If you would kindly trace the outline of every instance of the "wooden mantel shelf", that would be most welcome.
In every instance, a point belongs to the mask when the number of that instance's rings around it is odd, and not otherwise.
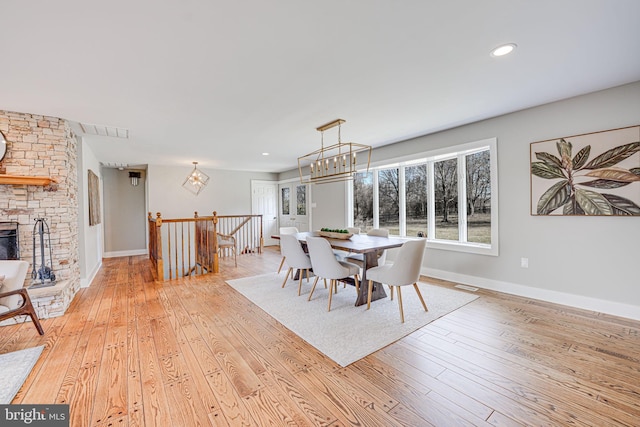
[[[29,176],[8,175],[4,174],[0,174],[0,184],[9,185],[29,185],[44,186],[58,182],[53,178],[49,177]]]

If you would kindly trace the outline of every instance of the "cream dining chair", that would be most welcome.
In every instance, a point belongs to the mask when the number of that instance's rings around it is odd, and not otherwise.
[[[303,274],[306,276],[307,282],[309,281],[309,271],[312,267],[311,261],[308,255],[304,251],[300,243],[294,235],[290,234],[285,234],[280,236],[280,243],[281,251],[287,264],[289,267],[282,285],[284,289],[290,274],[292,279],[294,278],[294,269],[299,269],[299,276],[298,295],[301,295],[301,290]]]
[[[402,301],[401,287],[412,284],[425,310],[428,310],[417,284],[419,277],[426,244],[426,239],[406,241],[399,249],[396,259],[392,265],[383,265],[367,269],[366,273],[366,277],[368,281],[368,287],[367,310],[371,305],[371,300],[373,285],[373,281],[387,284],[390,288],[391,298],[393,300],[394,288],[397,288],[398,301],[401,319],[404,324],[404,317]]]
[[[327,240],[321,237],[307,237],[307,246],[313,269],[316,278],[308,298],[310,302],[319,278],[330,279],[328,306],[330,312],[333,292],[337,293],[337,281],[354,275],[356,290],[359,291],[359,281],[358,277],[360,270],[359,266],[345,262],[336,259],[330,244]]]
[[[279,235],[290,234],[295,234],[299,232],[299,230],[295,227],[280,227],[279,230]],[[278,274],[279,274],[284,264],[285,260],[285,256],[283,256],[280,264],[278,270]]]
[[[345,258],[345,261],[356,264],[363,268],[364,264],[364,254],[351,254]],[[380,228],[376,229],[372,229],[367,232],[367,235],[370,236],[389,237],[389,230],[384,228]],[[387,250],[383,250],[378,252],[378,265],[384,265],[386,261]]]

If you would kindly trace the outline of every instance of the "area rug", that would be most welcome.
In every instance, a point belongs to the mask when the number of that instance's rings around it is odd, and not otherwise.
[[[302,296],[297,296],[298,281],[288,280],[285,288],[280,288],[285,277],[283,272],[226,281],[227,283],[293,332],[340,365],[346,366],[392,343],[431,322],[475,300],[478,296],[468,293],[419,282],[420,289],[429,310],[425,312],[413,287],[403,287],[402,292],[405,321],[404,325],[400,320],[397,297],[392,302],[389,297],[372,302],[370,310],[366,310],[366,305],[355,307],[356,292],[354,287],[339,285],[338,293],[333,295],[331,311],[327,313],[328,297],[328,290],[324,288],[323,281],[319,281],[311,301],[307,300],[314,278],[307,282],[303,280]]]
[[[44,345],[3,354],[0,354],[0,404],[10,404],[13,399],[26,379],[43,351]]]

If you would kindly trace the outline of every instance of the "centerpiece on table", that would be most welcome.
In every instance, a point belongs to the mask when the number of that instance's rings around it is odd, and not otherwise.
[[[354,235],[345,229],[335,229],[323,228],[317,232],[319,236],[335,239],[341,239],[345,240],[349,239]]]

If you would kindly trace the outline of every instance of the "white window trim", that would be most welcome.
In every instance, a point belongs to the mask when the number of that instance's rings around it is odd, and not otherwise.
[[[395,167],[402,167],[400,171],[404,171],[403,167],[417,164],[424,162],[427,163],[427,170],[428,182],[433,182],[434,177],[433,162],[454,158],[461,159],[465,156],[482,150],[488,147],[490,152],[491,184],[491,244],[484,244],[462,241],[453,241],[427,238],[427,248],[494,256],[499,256],[498,188],[497,137],[481,140],[396,158],[376,162],[369,170],[373,172],[374,186],[373,196],[374,206],[377,206],[377,170]],[[353,226],[353,185],[347,185],[348,226]],[[435,218],[435,198],[431,185],[427,188],[428,208],[428,218]],[[462,236],[466,236],[466,217],[467,207],[465,203],[459,210],[459,229]],[[458,187],[459,194],[466,194],[466,169],[462,170],[458,167]],[[406,233],[404,222],[406,215],[403,200],[400,200],[400,233]],[[435,221],[428,221],[428,236],[435,236]],[[374,227],[378,227],[378,209],[374,209]],[[401,199],[404,199],[404,194],[401,190]]]

